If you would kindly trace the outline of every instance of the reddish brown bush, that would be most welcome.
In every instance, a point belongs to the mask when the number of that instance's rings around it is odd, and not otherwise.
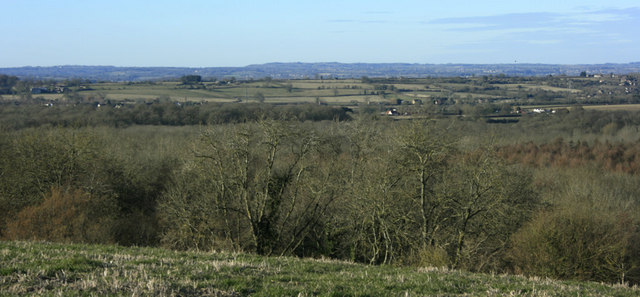
[[[113,241],[112,226],[114,221],[115,207],[111,199],[93,196],[89,193],[76,189],[64,189],[53,187],[40,204],[27,207],[18,213],[15,219],[8,221],[5,237],[11,240],[40,240],[64,242],[108,243]]]

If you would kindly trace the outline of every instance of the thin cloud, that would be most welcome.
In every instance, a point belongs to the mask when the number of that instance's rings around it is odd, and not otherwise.
[[[361,23],[370,24],[380,24],[389,23],[389,21],[385,20],[365,20],[361,21]]]
[[[390,11],[389,11],[366,11],[365,14],[376,15],[389,15],[394,13]]]
[[[349,24],[380,24],[389,23],[389,21],[387,20],[366,20],[346,19],[332,19],[334,20],[329,20],[326,22],[330,23]]]
[[[426,24],[451,26],[446,29],[457,31],[474,31],[495,30],[509,28],[520,27],[525,28],[539,26],[547,26],[555,20],[556,16],[551,13],[514,13],[512,14],[507,14],[491,16],[444,18],[426,22]]]
[[[580,54],[586,55],[604,52],[611,57],[630,56],[629,49],[640,42],[634,29],[640,26],[640,7],[621,9],[577,10],[565,13],[545,12],[517,13],[483,16],[441,18],[421,22],[421,28],[427,32],[434,32],[434,38],[439,38],[449,54],[491,57],[498,59],[511,56],[534,61],[549,61],[554,59],[569,62],[579,58]]]
[[[530,44],[541,45],[549,45],[562,43],[562,40],[554,39],[550,39],[552,40],[530,40],[526,42]]]
[[[562,14],[558,13],[539,12],[531,13],[517,13],[489,16],[464,17],[456,18],[443,18],[425,22],[423,24],[434,25],[443,25],[445,30],[454,31],[469,31],[467,32],[526,28],[531,29],[537,28],[543,30],[551,28],[555,30],[566,30],[572,28],[588,27],[606,24],[626,22],[638,22],[640,19],[640,8],[635,7],[626,9],[614,9],[595,11],[582,11]]]
[[[571,14],[558,17],[559,21],[572,25],[578,25],[583,26],[596,25],[606,23],[618,23],[627,21],[640,20],[640,8],[633,8],[632,9],[620,10],[607,10],[590,12]]]
[[[553,13],[545,12],[504,14],[500,15],[451,18],[443,18],[422,23],[440,31],[454,33],[458,40],[468,41],[473,40],[477,41],[484,47],[488,47],[502,45],[502,48],[536,48],[540,51],[556,51],[571,47],[581,46],[596,47],[610,47],[623,44],[630,45],[639,41],[632,29],[640,26],[640,8],[635,8],[585,11],[576,11],[568,13]],[[451,39],[450,46],[454,46],[462,42]]]
[[[354,23],[359,22],[358,20],[350,19],[334,19],[332,20],[328,20],[329,23]]]

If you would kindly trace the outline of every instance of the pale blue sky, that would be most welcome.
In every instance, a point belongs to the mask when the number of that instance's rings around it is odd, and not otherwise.
[[[0,0],[0,25],[4,30],[0,42],[0,67],[74,65],[151,66],[186,66],[191,67],[240,66],[272,62],[471,63],[551,63],[567,64],[622,63],[640,61],[640,0],[550,0],[521,1],[485,0],[481,1],[461,0],[422,1],[414,0],[377,1],[373,0],[329,0],[317,1],[296,0],[245,1],[239,0],[209,1],[171,0],[141,1],[133,0],[85,1]]]

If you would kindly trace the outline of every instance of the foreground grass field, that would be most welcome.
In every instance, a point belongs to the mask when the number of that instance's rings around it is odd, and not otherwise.
[[[98,296],[130,295],[163,296],[460,296],[639,296],[640,289],[594,283],[558,281],[517,276],[477,274],[441,269],[380,266],[370,266],[337,261],[302,259],[284,257],[270,258],[244,254],[228,253],[180,252],[154,248],[127,248],[115,246],[13,242],[0,242],[0,296],[36,295],[45,296],[93,295]]]

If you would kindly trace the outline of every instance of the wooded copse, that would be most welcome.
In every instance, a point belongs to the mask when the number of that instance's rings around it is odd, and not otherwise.
[[[7,163],[5,180],[7,203],[20,204],[7,212],[16,214],[17,220],[6,220],[5,235],[13,239],[28,238],[134,244],[160,244],[179,249],[225,249],[251,251],[266,255],[330,256],[375,264],[416,262],[419,252],[443,252],[442,263],[457,267],[483,267],[490,259],[475,263],[484,251],[498,248],[535,210],[537,199],[525,170],[501,163],[489,148],[480,147],[467,152],[456,149],[456,145],[436,123],[417,122],[390,128],[363,120],[346,123],[327,123],[325,129],[297,122],[267,120],[253,123],[207,127],[194,142],[189,154],[181,158],[165,156],[154,164],[140,164],[137,170],[144,171],[156,168],[158,172],[129,172],[132,166],[125,160],[115,162],[108,160],[132,157],[103,155],[93,132],[55,129],[46,132],[26,131],[6,146]],[[145,231],[144,223],[130,220],[132,215],[144,221],[156,218],[147,228],[155,229],[156,234],[127,234]],[[81,216],[87,222],[77,225],[65,225]],[[114,230],[104,230],[105,222],[112,222]],[[66,230],[46,232],[47,228],[61,228]],[[135,179],[142,179],[147,185],[134,183]],[[479,228],[489,224],[493,228]],[[136,238],[147,238],[141,243]]]
[[[420,115],[404,121],[376,114],[385,105],[361,106],[354,112],[349,108],[316,104],[276,105],[265,103],[175,103],[166,98],[120,105],[113,101],[107,110],[71,93],[62,105],[43,106],[39,98],[26,98],[0,105],[0,213],[0,238],[8,240],[38,240],[166,247],[171,249],[241,251],[274,256],[325,257],[374,264],[448,267],[483,272],[508,272],[557,278],[637,284],[640,280],[640,212],[638,208],[640,155],[638,111],[595,111],[573,106],[558,114],[547,113],[524,115],[514,122],[494,123],[483,116],[495,114],[496,103],[453,103],[397,106],[423,111]],[[514,107],[505,103],[500,114]]]

